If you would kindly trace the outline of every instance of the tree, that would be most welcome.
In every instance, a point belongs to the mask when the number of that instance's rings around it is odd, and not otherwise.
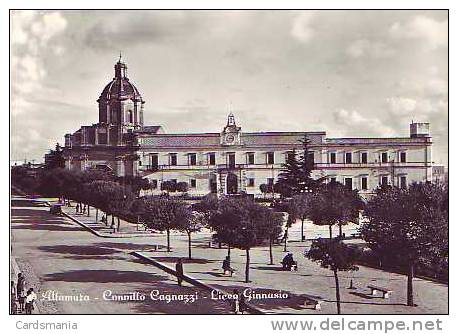
[[[413,293],[413,280],[416,266],[420,264],[427,264],[432,261],[437,263],[439,258],[448,262],[448,190],[441,185],[428,183],[414,183],[407,189],[400,189],[396,187],[388,187],[378,190],[375,196],[367,204],[365,212],[368,222],[364,223],[360,229],[361,235],[368,245],[379,258],[389,259],[390,263],[397,264],[405,269],[407,277],[407,306],[414,306]]]
[[[119,183],[129,188],[131,192],[135,194],[135,196],[139,196],[141,190],[146,190],[150,189],[150,186],[149,181],[147,178],[143,178],[139,176],[125,176],[123,177],[119,177],[118,180]]]
[[[186,182],[177,182],[176,184],[175,191],[183,193],[186,193],[188,190],[188,183]]]
[[[273,194],[274,190],[274,186],[271,184],[261,184],[259,187],[261,192],[263,193],[265,199],[267,193]]]
[[[215,238],[219,241],[246,251],[245,282],[249,282],[250,248],[261,245],[265,240],[269,238],[268,229],[268,223],[262,218],[264,215],[262,210],[268,210],[268,208],[259,205],[249,198],[227,198],[220,201],[217,212],[213,214],[210,221],[210,225],[216,233]]]
[[[308,190],[314,189],[321,183],[323,179],[315,180],[311,177],[312,170],[314,169],[314,159],[312,155],[313,154],[310,149],[311,140],[305,134],[303,139],[299,140],[302,145],[302,153],[299,158],[299,162],[298,165],[299,169],[299,173],[298,192],[302,192]]]
[[[311,198],[309,214],[309,218],[317,225],[325,225],[329,226],[329,237],[332,238],[332,225],[339,225],[339,235],[342,236],[342,226],[350,222],[357,223],[359,222],[359,214],[362,209],[364,204],[356,190],[351,190],[340,183],[336,182],[332,182],[321,186],[312,193]]]
[[[299,191],[299,184],[301,181],[301,174],[300,165],[297,156],[296,150],[294,148],[293,151],[287,154],[286,162],[282,164],[282,169],[278,176],[276,189],[280,191],[280,195],[283,197],[290,197]]]
[[[334,274],[336,294],[337,309],[337,313],[341,315],[340,294],[340,289],[338,271],[351,271],[358,270],[358,268],[355,264],[361,254],[359,250],[355,247],[350,247],[346,245],[338,238],[332,239],[318,239],[313,241],[309,250],[306,254],[306,257],[316,262],[320,263],[321,267],[332,270]]]
[[[304,223],[306,219],[307,219],[309,215],[309,211],[311,210],[311,204],[313,195],[309,192],[305,192],[294,196],[289,203],[288,211],[289,215],[291,215],[293,219],[301,219],[301,240],[303,241],[305,240],[304,229]]]
[[[265,228],[267,229],[266,233],[268,237],[269,245],[269,264],[272,265],[274,264],[273,259],[273,251],[272,247],[274,242],[278,241],[281,236],[283,223],[283,214],[279,212],[275,212],[275,211],[271,209],[265,208],[264,210],[260,210],[261,216],[258,218],[265,222]]]
[[[188,258],[191,259],[192,257],[192,248],[191,250],[192,242],[191,237],[192,233],[199,232],[202,228],[206,226],[208,222],[206,214],[201,212],[196,211],[192,212],[189,210],[188,212],[189,214],[178,222],[177,230],[187,233],[188,239]]]
[[[166,192],[168,193],[177,191],[176,190],[176,182],[172,181],[168,180],[170,181],[163,181],[161,184],[161,190]]]
[[[54,150],[50,150],[48,154],[45,155],[45,160],[44,169],[49,170],[57,168],[65,168],[65,160],[62,147],[57,143]]]
[[[161,231],[166,231],[167,237],[167,252],[170,252],[170,231],[182,225],[184,220],[189,219],[189,209],[185,203],[176,199],[160,196],[148,196],[143,198],[144,210],[142,216],[145,224],[150,228]]]

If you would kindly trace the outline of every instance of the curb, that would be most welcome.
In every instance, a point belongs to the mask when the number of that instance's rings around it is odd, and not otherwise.
[[[175,269],[172,268],[139,252],[134,251],[130,253],[131,255],[146,261],[150,263],[160,269],[174,276],[177,276]],[[216,291],[223,295],[229,295],[225,291],[215,288],[210,285],[206,284],[187,274],[183,274],[183,280],[193,285],[204,289],[210,291]],[[266,312],[255,306],[248,304],[245,305],[249,310],[251,314],[266,314]]]
[[[62,211],[62,215],[68,218],[78,224],[91,233],[99,237],[104,238],[121,238],[142,237],[149,236],[151,235],[139,234],[128,234],[124,235],[114,234],[116,235],[103,234],[98,232],[84,223],[80,221],[74,217]]]

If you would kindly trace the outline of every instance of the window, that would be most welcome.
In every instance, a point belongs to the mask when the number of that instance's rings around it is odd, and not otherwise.
[[[400,155],[400,162],[402,163],[406,163],[406,152],[401,152]]]
[[[335,177],[331,177],[330,179],[330,183],[336,183],[337,182],[337,178]]]
[[[196,179],[190,179],[190,188],[196,188]]]
[[[158,183],[157,179],[153,179],[150,181],[150,185],[151,189],[157,189],[158,185]]]
[[[255,165],[255,160],[254,153],[250,152],[248,153],[247,154],[247,164],[253,165],[254,163]]]
[[[402,189],[406,189],[407,187],[407,180],[406,176],[400,176],[400,188]]]
[[[142,161],[140,159],[138,162],[139,167],[140,166],[142,166]]]
[[[381,179],[381,186],[388,186],[389,182],[388,184],[388,176],[382,176]]]
[[[169,159],[169,164],[172,166],[176,166],[177,164],[177,154],[175,153],[170,153]]]
[[[215,159],[215,153],[209,153],[208,156],[208,164],[210,165],[214,165],[216,164]]]
[[[158,167],[158,154],[154,154],[156,153],[150,155],[150,167],[153,169],[157,169]]]
[[[274,184],[274,178],[267,178],[267,183],[270,187],[271,186]]]
[[[128,121],[129,123],[133,123],[133,114],[132,110],[129,110],[128,113]]]
[[[351,164],[352,162],[352,153],[350,152],[346,152],[345,155],[345,163],[347,164]]]
[[[367,152],[362,152],[361,155],[361,163],[363,164],[367,164],[368,159],[366,158],[368,157]]]
[[[368,181],[367,177],[361,177],[361,190],[367,190],[368,188]]]
[[[347,177],[344,179],[344,183],[346,188],[351,190],[353,189],[352,178]]]
[[[235,153],[228,153],[227,158],[227,163],[229,168],[235,168],[236,163],[235,162]]]
[[[255,185],[255,179],[253,178],[248,178],[248,185],[246,186],[250,187],[254,187]]]
[[[194,153],[190,153],[189,156],[189,165],[193,165],[192,166],[196,165],[196,154]]]
[[[268,152],[267,155],[267,164],[272,164],[276,163],[274,161],[274,152]]]
[[[331,164],[335,164],[336,162],[336,154],[335,152],[331,152],[330,155],[330,162]]]
[[[383,163],[387,163],[388,161],[388,154],[387,152],[383,152],[381,155],[381,162]]]

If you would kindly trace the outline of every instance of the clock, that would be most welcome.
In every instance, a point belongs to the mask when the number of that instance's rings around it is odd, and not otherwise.
[[[227,134],[225,137],[225,141],[228,143],[233,143],[235,139],[234,135],[230,134]]]

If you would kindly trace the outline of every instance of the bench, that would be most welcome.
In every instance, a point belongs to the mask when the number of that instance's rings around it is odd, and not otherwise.
[[[297,261],[293,261],[295,262],[291,265],[290,271],[296,271],[298,270],[298,266]],[[283,265],[283,262],[280,262],[281,266],[282,264],[282,269],[285,270],[287,270],[287,267]]]
[[[321,310],[321,303],[323,302],[323,298],[319,296],[306,295],[302,295],[304,298],[305,299],[304,306],[313,305],[314,309],[317,310]]]
[[[383,293],[383,298],[387,299],[388,298],[389,298],[392,292],[390,289],[373,285],[369,285],[367,286],[370,290],[371,288],[371,294],[372,296],[376,296],[378,291]]]

